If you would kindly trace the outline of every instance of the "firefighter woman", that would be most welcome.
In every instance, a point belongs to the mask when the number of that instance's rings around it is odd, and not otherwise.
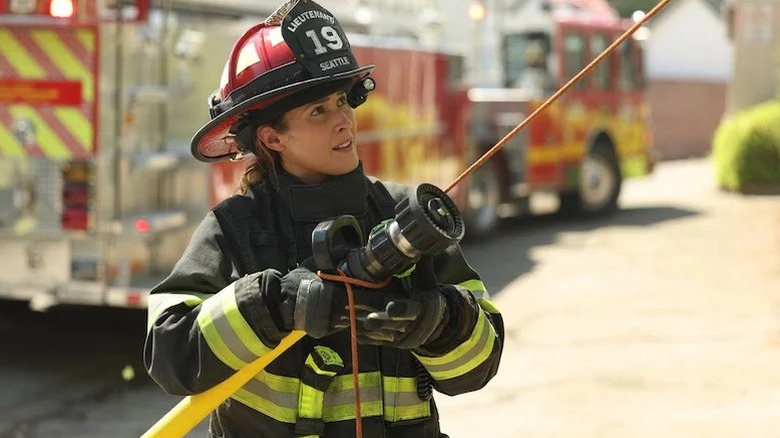
[[[358,160],[354,108],[365,99],[371,81],[365,81],[374,66],[359,66],[342,29],[332,14],[310,0],[288,1],[265,21],[249,29],[235,44],[226,65],[219,89],[209,99],[211,119],[192,139],[193,156],[205,162],[248,157],[240,192],[212,209],[195,232],[185,252],[168,277],[152,291],[149,301],[149,325],[144,355],[147,372],[168,394],[187,395],[204,392],[275,347],[290,330],[304,330],[307,334],[210,414],[210,437],[355,437],[355,404],[347,297],[343,283],[320,279],[312,260],[312,231],[321,221],[341,215],[354,215],[365,235],[380,222],[395,217],[394,205],[406,195],[407,188],[366,177]],[[357,325],[360,409],[364,437],[443,437],[431,389],[451,396],[480,389],[497,373],[503,342],[503,321],[476,272],[465,262],[457,243],[435,258],[422,257],[411,270],[396,276],[380,290],[355,289],[355,308],[362,312]]]

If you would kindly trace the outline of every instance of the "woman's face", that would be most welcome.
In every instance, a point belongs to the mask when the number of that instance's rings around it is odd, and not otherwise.
[[[338,91],[323,98],[288,111],[285,116],[287,130],[279,132],[269,127],[260,127],[257,134],[269,148],[280,153],[283,169],[307,183],[316,183],[324,181],[327,177],[345,174],[355,169],[359,162],[355,140],[357,126],[353,111],[347,102],[346,95],[343,91]]]

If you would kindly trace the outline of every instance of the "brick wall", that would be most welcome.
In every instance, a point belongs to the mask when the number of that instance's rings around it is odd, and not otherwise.
[[[654,147],[660,160],[666,160],[709,155],[713,134],[725,110],[727,83],[721,83],[686,81],[672,81],[654,80],[649,83],[647,98],[651,107],[654,138]]]

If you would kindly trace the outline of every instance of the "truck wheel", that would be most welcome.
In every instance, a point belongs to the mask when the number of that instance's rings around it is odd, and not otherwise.
[[[575,191],[560,194],[561,212],[565,214],[590,215],[601,215],[617,210],[617,202],[622,184],[622,179],[617,159],[613,151],[607,145],[595,145],[583,160],[580,171],[579,188]]]
[[[466,238],[471,239],[485,237],[494,232],[498,222],[498,208],[501,202],[501,182],[495,165],[487,161],[473,174],[468,178],[468,191],[464,215]]]

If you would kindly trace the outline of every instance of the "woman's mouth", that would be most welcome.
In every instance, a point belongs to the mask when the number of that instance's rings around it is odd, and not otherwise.
[[[353,144],[353,140],[351,140],[336,146],[332,149],[335,151],[345,151],[350,150]]]

